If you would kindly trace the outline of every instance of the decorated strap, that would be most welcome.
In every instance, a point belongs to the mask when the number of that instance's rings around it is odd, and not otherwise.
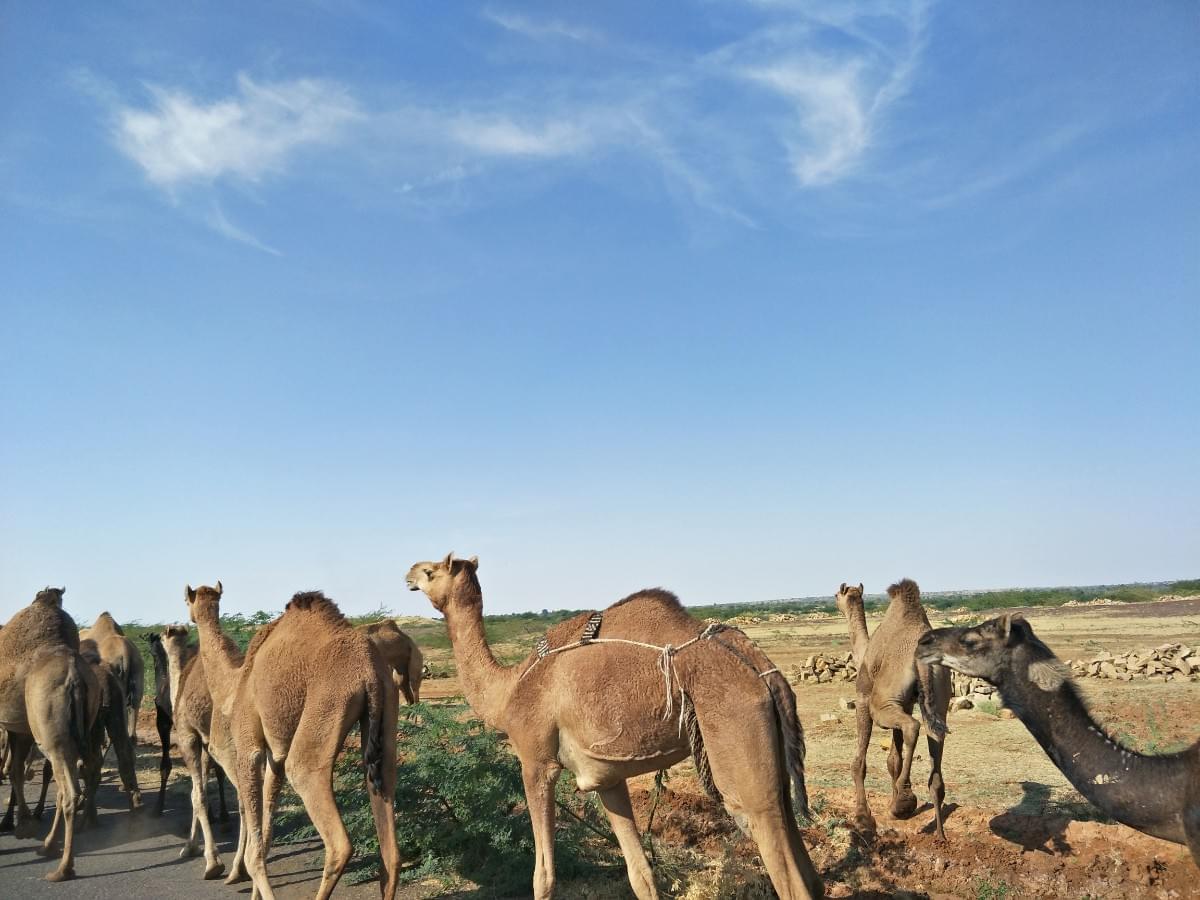
[[[600,630],[603,617],[602,612],[598,611],[593,613],[585,624],[581,638],[582,642],[587,642],[595,640]]]
[[[549,651],[549,643],[547,638],[544,636],[535,643],[534,647],[539,658],[545,658]]]

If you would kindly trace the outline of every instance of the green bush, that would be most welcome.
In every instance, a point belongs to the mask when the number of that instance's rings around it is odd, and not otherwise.
[[[477,883],[493,897],[527,894],[532,879],[534,848],[519,762],[506,746],[501,735],[470,716],[465,706],[419,704],[402,708],[398,726],[401,756],[395,789],[396,833],[402,856],[409,860],[400,877],[405,882],[434,876],[449,883],[462,879]],[[565,878],[616,862],[614,847],[597,835],[608,831],[607,822],[601,825],[592,803],[570,796],[571,782],[566,776],[560,782],[559,800],[576,814],[560,815],[556,839],[556,873]],[[365,790],[360,753],[356,751],[343,753],[335,772],[335,795],[356,852],[351,875],[355,881],[378,877],[379,845]],[[284,840],[305,839],[316,835],[299,805],[279,819]]]

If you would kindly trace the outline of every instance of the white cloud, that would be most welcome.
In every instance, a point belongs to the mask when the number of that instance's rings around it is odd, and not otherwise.
[[[450,122],[447,130],[452,139],[464,147],[486,155],[524,157],[556,157],[574,155],[587,150],[593,139],[586,129],[571,121],[550,121],[536,127],[525,127],[506,117],[480,118],[462,116]]]
[[[360,116],[358,105],[341,86],[318,80],[304,79],[272,83],[257,83],[244,74],[238,76],[238,89],[235,95],[206,104],[181,91],[150,87],[153,103],[149,109],[120,105],[116,115],[116,142],[120,149],[142,168],[147,178],[157,186],[168,189],[191,182],[212,182],[225,176],[255,182],[267,173],[282,171],[291,155],[303,146],[336,142],[346,125]]]
[[[796,129],[788,128],[784,139],[796,178],[805,187],[829,184],[846,175],[860,160],[869,143],[871,123],[859,82],[859,65],[854,63],[833,66],[810,60],[781,63],[744,71],[744,76],[777,92],[793,104],[798,121]]]
[[[587,43],[598,43],[603,40],[602,35],[593,29],[556,20],[537,21],[516,13],[486,9],[483,13],[484,18],[507,31],[535,40],[556,39],[566,39],[571,41]]]

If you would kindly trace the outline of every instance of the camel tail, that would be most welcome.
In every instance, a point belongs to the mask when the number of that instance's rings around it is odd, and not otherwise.
[[[377,794],[384,794],[383,761],[384,749],[384,705],[383,688],[378,679],[373,679],[366,685],[367,697],[367,707],[366,720],[361,729],[364,765],[369,788]],[[386,689],[392,689],[389,681]]]
[[[410,656],[408,670],[408,684],[413,696],[414,700],[419,702],[419,692],[423,677],[424,662],[423,655],[420,649],[414,643]]]
[[[918,662],[917,666],[919,702],[923,721],[931,736],[941,741],[949,731],[945,717],[950,697],[948,689],[948,671],[940,664],[926,664]]]
[[[806,748],[803,729],[798,717],[795,695],[782,673],[776,671],[764,678],[774,704],[781,739],[786,772],[792,786],[793,800],[796,811],[805,818],[811,818],[804,771]]]
[[[723,803],[723,798],[714,781],[695,710],[694,705],[687,694],[683,694],[681,700],[682,708],[680,716],[682,727],[686,734],[696,770],[698,782],[709,797],[718,803]]]
[[[76,667],[72,666],[69,670],[64,686],[69,709],[68,732],[71,739],[75,744],[81,757],[86,757],[90,752],[90,730],[88,726],[86,705],[87,701],[86,685],[80,678]]]

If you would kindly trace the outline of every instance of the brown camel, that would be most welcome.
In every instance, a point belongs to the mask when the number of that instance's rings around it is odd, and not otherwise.
[[[156,814],[160,816],[164,813],[167,783],[172,769],[170,749],[172,727],[175,723],[174,700],[182,684],[188,687],[180,701],[185,710],[181,714],[182,720],[176,731],[197,735],[203,743],[207,738],[211,718],[212,702],[196,646],[188,643],[189,631],[186,626],[169,625],[159,634],[150,634],[148,638],[154,663],[156,687],[155,695],[156,723],[162,749],[160,764],[160,786]],[[225,793],[225,774],[202,747],[202,766],[211,768],[217,779],[220,822],[227,822],[229,818]],[[187,855],[195,855],[197,830],[201,827],[198,818],[194,813]],[[207,796],[207,779],[200,777],[205,786],[203,793]],[[206,802],[206,809],[210,820],[214,815]],[[189,753],[195,748],[194,742],[188,745]]]
[[[445,617],[463,691],[470,706],[489,725],[507,734],[520,760],[535,842],[534,897],[551,898],[555,884],[553,848],[555,814],[554,785],[564,767],[574,773],[579,791],[598,791],[625,858],[629,879],[639,900],[658,897],[633,814],[626,782],[630,777],[663,769],[694,755],[700,780],[757,843],[773,885],[782,900],[823,896],[823,889],[797,828],[789,785],[794,786],[802,811],[807,805],[803,784],[803,740],[791,687],[766,656],[737,629],[700,625],[667,590],[637,592],[599,614],[584,613],[549,630],[539,648],[523,661],[507,668],[496,661],[486,641],[476,559],[458,560],[451,554],[441,561],[416,563],[406,577],[411,590],[422,590]]]
[[[1005,705],[1015,713],[1075,789],[1106,815],[1146,834],[1188,846],[1195,864],[1200,867],[1200,740],[1181,752],[1146,756],[1115,741],[1092,717],[1069,670],[1036,635],[1022,616],[1008,613],[973,627],[940,628],[923,635],[919,642],[916,655],[927,664],[941,664],[973,677],[981,678],[998,688]]]
[[[192,778],[193,823],[189,838],[180,856],[194,855],[196,848],[196,825],[200,827],[204,837],[205,879],[217,878],[224,869],[213,839],[205,795],[207,780],[204,750],[229,775],[234,776],[239,806],[239,839],[233,863],[225,884],[233,884],[250,877],[245,863],[248,830],[244,793],[237,781],[237,762],[231,715],[244,657],[237,645],[220,628],[220,604],[223,588],[219,580],[215,587],[185,588],[185,598],[191,619],[198,627],[199,653],[178,676],[178,687],[173,702],[178,745]],[[267,791],[271,810],[278,795],[278,786],[273,781]],[[167,645],[168,660],[172,655],[172,645]],[[204,718],[207,709],[207,725]]]
[[[349,731],[356,722],[360,727],[369,801],[379,837],[384,900],[392,900],[396,894],[400,857],[395,836],[394,807],[397,701],[388,666],[373,642],[346,620],[335,604],[319,592],[296,593],[281,616],[258,631],[248,648],[232,707],[237,763],[237,781],[247,828],[245,859],[255,886],[264,900],[275,898],[265,869],[273,801],[264,785],[264,774],[285,775],[301,799],[325,846],[325,861],[317,899],[329,898],[354,851],[334,799],[332,783],[334,763]]]
[[[79,762],[90,753],[89,735],[99,709],[99,687],[92,671],[79,654],[79,635],[73,619],[62,609],[63,588],[47,588],[39,592],[30,606],[18,612],[0,633],[0,728],[7,729],[12,755],[10,775],[17,808],[17,832],[27,830],[31,817],[24,798],[25,762],[31,744],[35,741],[51,764],[57,787],[55,820],[41,850],[46,855],[54,854],[59,823],[63,823],[64,837],[61,864],[45,877],[52,882],[74,877],[74,838],[78,792],[77,782]]]
[[[395,620],[390,618],[373,623],[358,626],[374,643],[393,670],[393,681],[409,705],[419,702],[419,693],[423,675],[423,655],[411,637],[399,628]]]
[[[887,765],[893,784],[890,811],[894,818],[906,818],[914,814],[917,804],[911,786],[911,767],[920,726],[911,714],[918,698],[926,727],[931,769],[928,783],[935,814],[936,837],[944,841],[943,817],[944,783],[940,769],[946,732],[945,720],[951,695],[950,674],[945,667],[918,662],[914,655],[918,639],[930,629],[917,584],[908,578],[888,587],[889,607],[873,635],[867,635],[862,586],[850,587],[843,583],[836,596],[837,605],[847,619],[853,655],[858,665],[856,714],[858,746],[852,769],[856,792],[855,826],[864,836],[874,835],[876,826],[867,801],[865,785],[866,764],[873,724],[892,733]]]
[[[123,786],[129,797],[129,807],[132,812],[142,806],[142,799],[136,776],[134,749],[128,731],[127,706],[122,690],[122,679],[94,653],[85,650],[81,655],[96,677],[99,693],[99,709],[89,737],[89,752],[82,761],[81,771],[83,782],[83,822],[88,825],[97,823],[96,799],[106,750],[106,742],[111,744],[117,758],[118,770]],[[39,818],[43,808],[52,769],[48,759],[44,765],[41,794],[34,815]],[[60,813],[61,809],[56,809],[56,818]]]
[[[137,744],[137,718],[144,692],[144,665],[140,651],[132,641],[125,637],[124,632],[108,612],[102,612],[90,628],[80,631],[81,652],[93,651],[107,664],[122,682],[122,689],[126,704],[127,730],[133,745]]]

